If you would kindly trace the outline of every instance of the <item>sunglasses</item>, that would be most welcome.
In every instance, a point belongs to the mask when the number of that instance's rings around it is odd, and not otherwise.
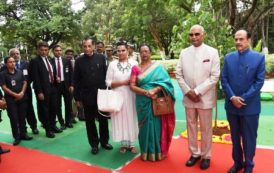
[[[190,38],[191,37],[196,36],[196,37],[201,35],[201,33],[189,33]]]

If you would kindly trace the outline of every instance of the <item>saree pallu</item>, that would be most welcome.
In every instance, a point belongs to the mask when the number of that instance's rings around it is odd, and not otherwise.
[[[167,156],[173,133],[175,125],[175,113],[159,116],[154,116],[153,111],[151,98],[141,95],[136,94],[136,106],[138,118],[139,128],[139,141],[141,152],[141,160],[148,160],[152,161],[161,160]],[[174,89],[169,76],[163,66],[158,63],[154,63],[145,71],[137,75],[137,83],[138,87],[148,90],[152,89],[157,86],[161,86],[175,101],[174,93]],[[133,75],[135,70],[139,67],[135,66],[132,71]]]

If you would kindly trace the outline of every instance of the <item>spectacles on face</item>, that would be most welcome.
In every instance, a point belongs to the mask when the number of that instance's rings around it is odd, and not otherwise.
[[[190,38],[191,37],[196,36],[196,37],[201,35],[201,33],[189,33]]]

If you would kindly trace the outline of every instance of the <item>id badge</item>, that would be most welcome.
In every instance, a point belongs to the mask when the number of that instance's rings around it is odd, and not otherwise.
[[[25,76],[28,75],[28,70],[24,69],[23,72],[24,77]]]
[[[16,81],[15,80],[11,80],[11,84],[12,86],[16,86]]]

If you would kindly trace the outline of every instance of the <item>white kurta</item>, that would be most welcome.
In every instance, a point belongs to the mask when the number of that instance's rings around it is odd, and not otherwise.
[[[122,86],[112,89],[115,91],[121,92],[124,100],[122,108],[120,112],[113,113],[111,114],[112,130],[112,135],[113,141],[118,142],[125,140],[132,142],[136,141],[138,137],[138,130],[139,132],[138,125],[137,116],[135,104],[135,95],[136,94],[131,91],[129,86]],[[137,61],[132,60],[128,60],[128,61],[120,63],[122,67],[122,68],[119,69],[118,65],[119,61],[115,61],[111,62],[109,66],[107,71],[106,82],[108,86],[110,86],[112,82],[117,81],[128,80],[130,79],[131,69],[133,66],[138,64]],[[130,66],[128,69],[125,69],[129,62]]]

